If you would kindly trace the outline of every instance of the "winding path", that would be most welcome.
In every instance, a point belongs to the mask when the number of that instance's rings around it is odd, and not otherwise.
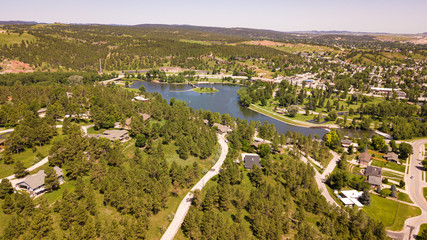
[[[193,192],[196,190],[201,190],[210,179],[214,176],[218,174],[228,152],[228,146],[223,135],[218,135],[218,139],[222,149],[219,159],[210,171],[207,172],[202,178],[187,194],[181,202],[175,214],[174,218],[166,231],[162,236],[161,240],[172,240],[178,231],[185,218],[186,215],[191,205],[192,200],[193,196]]]

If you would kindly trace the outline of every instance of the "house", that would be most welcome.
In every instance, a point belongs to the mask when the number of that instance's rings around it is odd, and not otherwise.
[[[37,196],[44,192],[45,190],[44,186],[45,184],[45,179],[46,175],[43,170],[41,170],[35,174],[27,176],[21,181],[17,183],[16,184],[16,188],[21,189],[23,189],[27,191],[32,195],[30,196]],[[63,173],[62,169],[56,166],[54,168],[60,184],[64,183],[63,177]]]
[[[260,169],[261,167],[260,160],[260,156],[257,154],[244,153],[243,155],[242,153],[242,159],[244,162],[246,170],[247,169],[252,169],[254,165],[257,165]]]
[[[341,193],[340,200],[343,202],[344,206],[351,206],[355,205],[359,207],[363,207],[363,204],[359,202],[358,198],[359,199],[362,195],[363,193],[362,191],[350,190],[342,190]]]
[[[341,140],[341,143],[342,147],[347,148],[351,146],[352,146],[352,141],[350,140],[344,139],[346,140]]]
[[[135,101],[139,101],[146,102],[150,100],[146,98],[145,98],[142,96],[136,96],[136,98],[135,96],[133,100]]]
[[[364,174],[367,178],[367,182],[372,186],[380,186],[382,182],[382,168],[378,167],[371,166],[367,166],[367,167]]]
[[[118,140],[123,142],[129,139],[128,131],[124,130],[108,130],[104,131],[103,135],[98,135],[98,137],[103,137],[108,139],[111,141],[113,141]]]
[[[216,123],[214,123],[213,126],[218,128],[218,132],[221,134],[227,133],[231,131],[232,131],[231,128],[225,125],[220,124]]]
[[[398,156],[397,154],[393,152],[391,152],[387,153],[385,156],[384,154],[384,158],[388,161],[396,163],[398,163],[399,159],[398,160]]]
[[[370,155],[368,151],[367,151],[360,153],[358,158],[359,160],[359,164],[366,166],[369,166],[371,164],[372,160],[372,156]]]

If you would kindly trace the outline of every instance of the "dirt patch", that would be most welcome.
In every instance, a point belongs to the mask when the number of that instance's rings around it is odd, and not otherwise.
[[[27,63],[21,62],[16,60],[8,61],[4,60],[6,61],[4,61],[0,63],[0,67],[2,68],[0,71],[2,73],[29,73],[34,72],[34,68],[32,67]]]
[[[281,46],[286,45],[285,43],[275,42],[273,41],[263,40],[261,41],[254,41],[244,42],[247,44],[253,45],[270,46]]]

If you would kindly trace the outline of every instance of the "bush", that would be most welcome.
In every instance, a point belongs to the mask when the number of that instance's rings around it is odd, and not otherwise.
[[[388,179],[387,178],[383,178],[382,181],[382,183],[387,184],[388,183]]]

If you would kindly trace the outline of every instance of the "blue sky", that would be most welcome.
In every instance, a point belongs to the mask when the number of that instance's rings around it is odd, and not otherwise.
[[[427,0],[295,0],[265,0],[261,1],[249,0],[218,0],[214,1],[196,0],[159,0],[155,1],[135,0],[123,0],[119,1],[105,0],[75,0],[71,1],[55,0],[0,0],[0,20],[20,20],[44,22],[120,24],[127,24],[131,25],[147,23],[162,24],[186,24],[204,26],[233,27],[242,27],[268,29],[283,31],[330,30],[339,30],[373,32],[406,33],[416,33],[427,32]]]

